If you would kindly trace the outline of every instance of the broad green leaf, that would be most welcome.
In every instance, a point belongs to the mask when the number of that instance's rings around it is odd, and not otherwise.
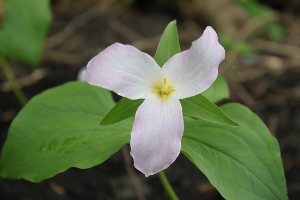
[[[185,130],[182,142],[182,151],[207,177],[210,181],[218,190],[225,199],[230,200],[235,200],[239,199],[248,200],[264,200],[268,199],[287,200],[287,195],[286,186],[279,146],[277,141],[270,133],[258,116],[254,114],[247,108],[239,104],[232,103],[221,107],[225,113],[239,124],[238,128],[219,124],[215,124],[204,121],[185,118]]]
[[[115,105],[110,93],[104,89],[79,82],[72,82],[46,91],[35,97],[25,106],[13,121],[9,130],[8,136],[3,149],[0,164],[0,173],[1,177],[17,179],[22,178],[34,182],[38,182],[64,171],[71,167],[75,167],[83,169],[92,167],[103,162],[130,140],[130,133],[132,124],[132,120],[127,120],[119,123],[113,126],[99,126],[99,122],[103,116]]]
[[[233,126],[237,126],[238,124],[233,121],[217,106],[201,94],[196,95],[196,96],[185,99],[180,99],[183,111],[183,114],[188,116],[197,118],[209,121],[211,122],[224,124]]]
[[[106,125],[113,124],[117,122],[121,121],[130,117],[134,116],[138,107],[141,105],[144,100],[142,99],[134,100],[130,100],[126,98],[122,98],[109,112],[100,123],[102,125]]]
[[[211,101],[215,103],[224,99],[228,99],[229,97],[229,88],[225,78],[223,76],[219,75],[213,84],[206,90],[201,94]]]
[[[162,67],[166,61],[174,55],[180,52],[180,47],[178,37],[177,27],[176,24],[176,20],[170,22],[166,28],[161,38],[155,55],[154,58],[158,65]]]
[[[42,49],[44,41],[51,19],[51,13],[49,4],[49,0],[7,0],[3,2],[4,8],[3,24],[0,28],[0,54],[10,58],[22,61],[31,65],[36,66],[39,62],[41,57]]]

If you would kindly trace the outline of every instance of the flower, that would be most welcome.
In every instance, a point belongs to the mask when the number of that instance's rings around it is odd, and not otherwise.
[[[88,83],[105,88],[131,100],[140,99],[145,99],[143,103],[137,109],[131,135],[130,146],[131,144],[131,154],[134,160],[134,166],[147,176],[152,175],[166,168],[175,161],[179,154],[181,149],[181,141],[184,129],[182,108],[179,100],[197,95],[207,89],[215,80],[218,74],[218,67],[220,63],[225,57],[225,52],[223,47],[219,44],[217,35],[213,28],[207,27],[201,37],[192,43],[191,48],[180,53],[176,54],[165,63],[162,68],[156,63],[154,59],[147,54],[140,51],[133,46],[116,43],[108,47],[97,55],[88,63],[87,68],[84,72],[85,79]]]

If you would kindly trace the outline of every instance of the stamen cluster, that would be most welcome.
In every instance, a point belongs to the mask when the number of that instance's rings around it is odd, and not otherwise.
[[[168,83],[166,78],[164,78],[163,84],[155,84],[155,86],[156,88],[152,90],[154,92],[159,94],[164,101],[168,96],[171,93],[175,91],[175,90],[172,86],[171,87]]]

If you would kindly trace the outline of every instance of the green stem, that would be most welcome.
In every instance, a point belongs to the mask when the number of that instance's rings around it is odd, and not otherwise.
[[[28,100],[26,96],[22,90],[21,90],[19,85],[10,67],[6,61],[6,59],[4,57],[0,56],[0,66],[2,69],[9,84],[13,90],[16,96],[20,102],[23,106],[27,103]]]
[[[164,172],[165,171],[160,171],[158,174],[158,176],[164,188],[168,194],[171,200],[179,200],[179,199],[174,191],[167,178]]]

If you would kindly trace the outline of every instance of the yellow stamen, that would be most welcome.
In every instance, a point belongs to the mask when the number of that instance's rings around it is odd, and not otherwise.
[[[158,84],[155,84],[156,87],[161,88],[162,86]]]
[[[175,89],[170,85],[168,85],[168,82],[166,78],[165,79],[164,77],[163,84],[154,84],[155,87],[157,87],[153,89],[152,92],[157,93],[160,95],[163,100],[165,100],[168,96],[171,93],[175,91]]]

